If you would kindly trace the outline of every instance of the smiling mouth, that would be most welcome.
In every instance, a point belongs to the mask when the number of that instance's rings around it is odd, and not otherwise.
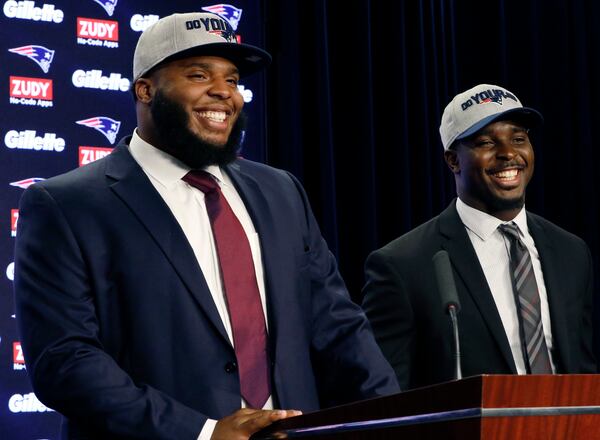
[[[227,117],[227,116],[226,112],[222,111],[203,111],[196,113],[202,118],[204,118],[214,122],[218,122],[220,123],[225,121]]]
[[[515,180],[518,176],[520,171],[519,169],[510,169],[508,170],[504,170],[493,173],[491,175],[498,179],[502,181],[511,181]]]

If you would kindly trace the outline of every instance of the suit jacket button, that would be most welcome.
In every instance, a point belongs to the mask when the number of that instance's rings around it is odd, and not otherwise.
[[[227,362],[224,368],[227,373],[232,373],[236,371],[237,371],[237,363],[235,362]]]

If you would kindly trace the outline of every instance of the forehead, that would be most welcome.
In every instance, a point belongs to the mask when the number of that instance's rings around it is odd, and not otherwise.
[[[493,122],[487,125],[477,132],[473,134],[470,138],[475,138],[479,136],[486,135],[490,135],[495,133],[504,132],[528,132],[528,127],[524,123],[517,120],[509,119],[511,120],[502,120]]]
[[[161,65],[157,72],[172,73],[191,68],[198,68],[215,71],[220,71],[229,74],[239,74],[237,66],[231,61],[223,57],[204,55],[197,56],[188,56],[171,60]]]

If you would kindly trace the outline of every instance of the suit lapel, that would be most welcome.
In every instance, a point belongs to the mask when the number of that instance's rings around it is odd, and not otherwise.
[[[551,238],[547,234],[541,223],[528,213],[527,217],[528,227],[533,238],[540,257],[542,271],[548,299],[548,303],[550,311],[553,343],[554,344],[553,357],[558,353],[559,359],[558,365],[565,371],[569,371],[570,367],[570,361],[568,357],[568,350],[560,348],[563,347],[568,347],[568,327],[567,318],[564,311],[569,309],[562,301],[565,296],[560,294],[567,288],[563,282],[566,277],[560,275],[564,268],[560,268],[560,256],[557,249],[553,246]],[[558,361],[555,356],[554,361]]]
[[[280,248],[286,245],[281,240],[277,240],[273,214],[263,192],[254,177],[244,172],[238,163],[234,162],[226,167],[225,170],[232,180],[251,218],[259,238],[265,283],[265,293],[267,305],[267,317],[269,324],[269,342],[274,349],[275,336],[277,332],[277,317],[282,315],[274,312],[283,306],[279,302],[285,299],[279,295],[273,295],[272,292],[283,292],[287,291],[285,279],[289,281],[289,275],[276,268],[282,267],[281,260],[284,257]]]
[[[509,343],[495,303],[479,261],[463,224],[456,210],[455,200],[439,217],[441,234],[446,238],[441,247],[447,250],[454,269],[465,285],[468,292],[497,343],[499,349],[513,373],[517,373]]]
[[[135,161],[125,145],[119,145],[107,159],[107,177],[113,181],[109,186],[123,202],[127,205],[153,238],[186,286],[219,333],[229,342],[228,337],[193,251],[176,219],[160,195],[154,188],[143,171]]]

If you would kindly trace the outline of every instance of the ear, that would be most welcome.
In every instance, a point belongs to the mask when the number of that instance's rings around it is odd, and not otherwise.
[[[460,165],[458,156],[457,151],[453,149],[449,149],[444,152],[444,158],[448,166],[453,173],[456,174],[460,173]]]
[[[149,78],[141,78],[136,81],[134,87],[135,93],[138,101],[146,104],[150,103],[153,99],[154,89],[152,82]]]

